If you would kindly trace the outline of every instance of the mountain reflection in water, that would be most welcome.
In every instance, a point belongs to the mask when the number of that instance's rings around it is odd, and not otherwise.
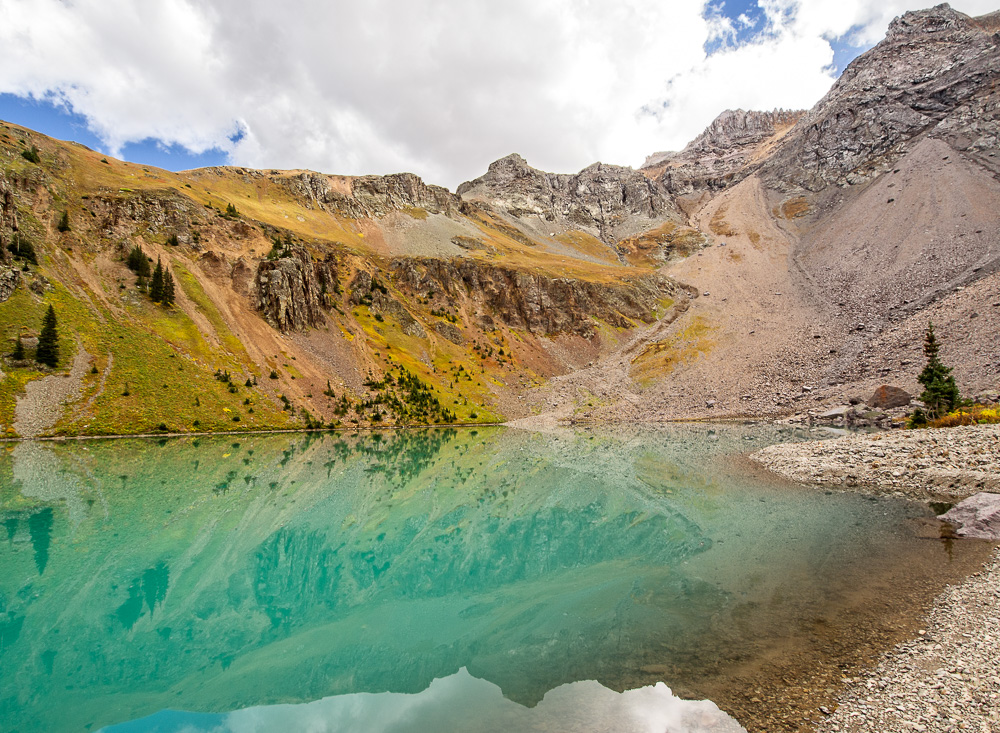
[[[668,730],[689,733],[745,733],[745,729],[708,701],[681,701],[662,683],[618,694],[593,681],[571,682],[549,691],[537,706],[529,708],[504,698],[499,686],[474,678],[464,669],[446,678],[434,680],[426,690],[415,694],[387,693],[361,693],[325,698],[314,702],[250,708],[227,714],[205,714],[165,711],[143,719],[102,729],[102,733],[275,733],[279,731],[309,731],[315,733],[441,733],[475,731],[482,733],[520,733],[564,731],[568,733],[663,733]]]
[[[825,496],[748,479],[725,456],[795,436],[774,428],[696,426],[649,431],[530,433],[505,429],[401,431],[360,435],[313,434],[19,444],[0,459],[0,596],[0,716],[8,733],[92,730],[172,709],[229,714],[226,720],[281,714],[294,702],[300,711],[341,711],[360,693],[408,693],[414,697],[385,697],[408,710],[424,708],[423,701],[464,691],[502,717],[558,708],[542,700],[589,700],[617,711],[628,700],[674,700],[663,687],[623,697],[613,692],[663,681],[669,685],[764,650],[760,640],[779,635],[845,583],[866,557],[892,553],[912,505],[845,495]],[[468,730],[482,729],[478,702],[434,713],[465,719]]]

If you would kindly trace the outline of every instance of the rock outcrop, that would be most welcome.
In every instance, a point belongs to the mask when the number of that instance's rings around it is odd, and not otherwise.
[[[716,118],[704,132],[679,152],[656,153],[647,158],[641,169],[646,175],[658,179],[670,193],[680,196],[721,189],[740,180],[751,172],[769,150],[806,112],[778,110],[767,112],[738,110],[726,110]]]
[[[452,214],[460,200],[445,188],[425,184],[422,179],[412,173],[404,173],[381,176],[339,177],[307,171],[293,175],[277,177],[276,181],[294,195],[312,202],[317,208],[351,218],[378,218],[395,211],[418,208],[431,213]]]
[[[388,289],[368,272],[360,269],[350,284],[350,300],[352,304],[369,306],[374,312],[392,317],[398,322],[402,331],[408,335],[426,339],[427,334],[424,328],[402,304],[390,295]]]
[[[778,189],[803,188],[815,192],[832,184],[846,185],[864,182],[887,170],[911,147],[911,140],[923,134],[935,134],[953,139],[970,148],[984,150],[995,143],[999,126],[994,82],[1000,78],[1000,50],[991,27],[941,4],[932,9],[907,13],[891,22],[886,39],[853,61],[823,99],[800,121],[761,169],[767,183]]]
[[[6,265],[0,264],[0,302],[4,302],[12,296],[21,280],[21,274],[18,270]]]
[[[100,218],[101,233],[109,237],[132,236],[140,226],[150,232],[186,230],[192,223],[204,218],[203,207],[196,206],[195,202],[173,190],[124,191],[114,194],[103,194],[91,198],[91,211]]]
[[[656,223],[680,217],[669,192],[659,183],[630,168],[596,163],[575,174],[552,174],[530,167],[520,155],[512,154],[492,163],[484,176],[458,186],[457,193],[465,201],[481,202],[514,219],[542,230],[555,228],[576,229],[589,232],[610,245],[648,229]]]
[[[537,273],[464,259],[405,259],[393,260],[391,270],[394,280],[402,288],[418,294],[433,290],[445,293],[449,299],[469,302],[471,310],[487,325],[495,319],[511,327],[523,329],[538,335],[569,333],[591,338],[596,331],[594,318],[619,327],[632,327],[635,321],[650,321],[658,301],[676,294],[680,286],[668,277],[653,272],[622,283],[607,284],[567,278],[556,278]]]
[[[301,330],[322,325],[325,321],[322,308],[328,304],[328,294],[336,289],[338,280],[337,263],[331,256],[321,262],[313,262],[308,252],[300,247],[292,247],[287,255],[274,260],[264,260],[259,263],[253,286],[254,306],[272,326],[282,331]]]

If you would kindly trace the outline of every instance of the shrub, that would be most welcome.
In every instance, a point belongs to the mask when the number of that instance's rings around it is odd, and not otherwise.
[[[21,153],[22,158],[34,164],[40,164],[40,157],[38,148],[33,144],[30,149],[24,150]]]
[[[975,405],[974,406],[956,409],[936,419],[927,421],[926,425],[933,428],[952,427],[961,425],[990,424],[1000,423],[1000,408]]]
[[[64,210],[61,216],[57,225],[57,230],[60,232],[66,232],[70,231],[70,225],[69,220],[68,211]]]

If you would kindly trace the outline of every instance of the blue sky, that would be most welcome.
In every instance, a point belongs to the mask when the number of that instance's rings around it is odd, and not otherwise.
[[[65,106],[48,101],[19,96],[8,93],[0,93],[0,119],[27,127],[58,139],[75,141],[100,152],[109,153],[108,146],[89,129],[88,120],[81,115],[74,113]],[[211,149],[196,154],[178,143],[166,144],[150,137],[139,141],[126,143],[122,148],[119,157],[128,161],[150,165],[174,171],[228,164],[229,158],[226,152],[218,148]]]
[[[922,3],[886,0],[876,5],[860,0],[617,0],[613,3],[596,0],[366,0],[291,0],[280,5],[262,0],[73,0],[0,0],[0,117],[62,139],[71,139],[116,157],[175,170],[225,163],[263,168],[304,168],[342,174],[386,173],[407,170],[449,187],[480,174],[492,160],[514,151],[546,170],[576,171],[597,160],[638,166],[649,153],[682,147],[725,109],[809,108],[851,60],[883,37],[891,18]],[[991,9],[985,0],[956,2],[961,11],[976,15]]]

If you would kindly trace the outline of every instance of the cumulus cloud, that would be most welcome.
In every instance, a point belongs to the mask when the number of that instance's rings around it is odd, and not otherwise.
[[[350,175],[408,170],[451,187],[482,172],[491,160],[516,150],[539,168],[573,172],[596,160],[637,165],[651,151],[680,148],[724,108],[808,108],[830,87],[834,42],[863,47],[879,40],[892,17],[919,4],[904,0],[887,0],[877,5],[861,0],[758,0],[763,23],[702,0],[504,0],[369,0],[363,3],[323,0],[298,0],[282,3],[259,0],[0,0],[0,92],[50,99],[81,115],[114,154],[127,143],[151,138],[197,152],[220,147],[234,164],[258,167],[307,168]],[[955,5],[971,15],[989,11],[988,3],[970,0]]]

